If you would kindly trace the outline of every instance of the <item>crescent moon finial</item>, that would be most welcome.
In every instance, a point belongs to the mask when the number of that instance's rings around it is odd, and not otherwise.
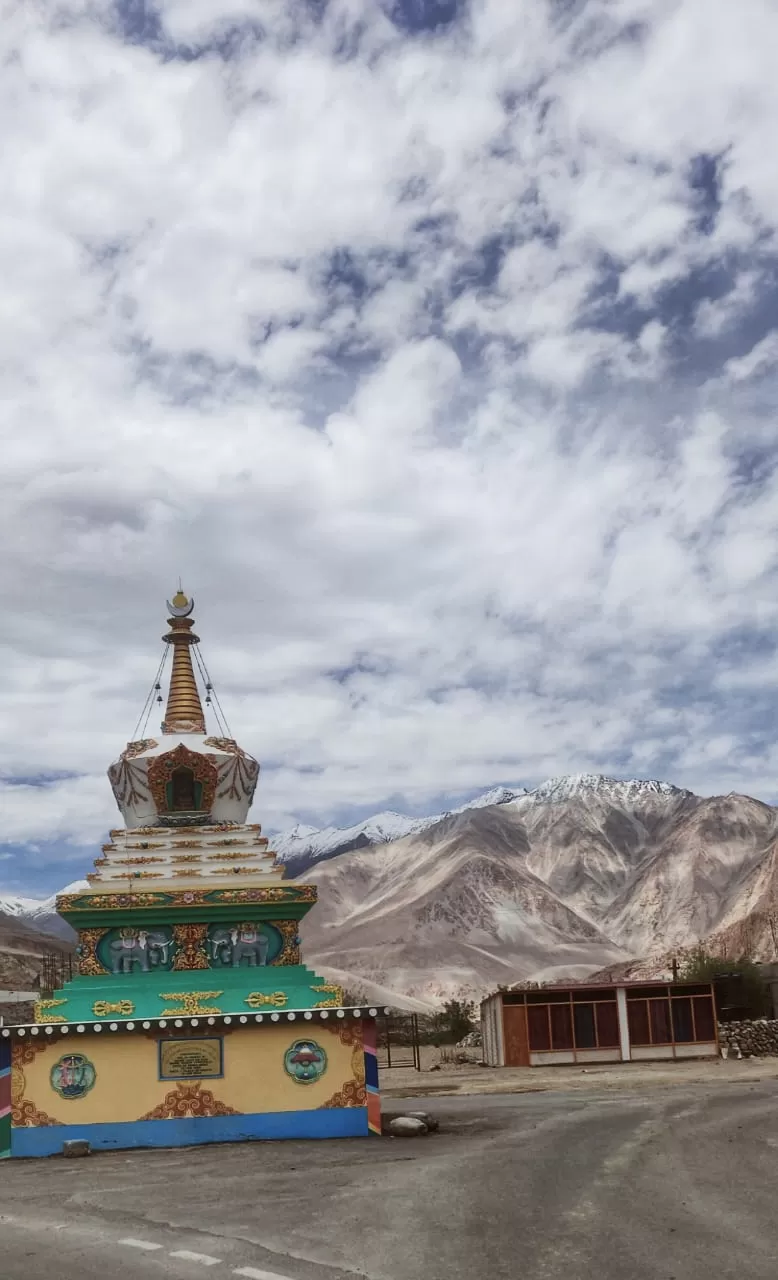
[[[179,585],[179,589],[171,602],[170,600],[166,601],[171,616],[176,618],[189,616],[192,612],[194,608],[194,598],[188,599],[186,595]]]

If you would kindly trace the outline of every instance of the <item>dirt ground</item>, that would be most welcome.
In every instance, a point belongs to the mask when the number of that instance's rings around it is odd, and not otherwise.
[[[452,1053],[424,1045],[421,1050],[422,1071],[418,1072],[409,1068],[382,1069],[380,1073],[381,1094],[384,1098],[416,1096],[496,1094],[575,1090],[579,1089],[632,1090],[667,1084],[750,1082],[778,1080],[778,1056],[738,1060],[722,1058],[650,1063],[624,1063],[596,1066],[559,1066],[540,1068],[491,1068],[480,1065],[478,1050],[470,1053],[470,1061],[462,1065],[440,1061]],[[432,1070],[440,1062],[440,1070]]]

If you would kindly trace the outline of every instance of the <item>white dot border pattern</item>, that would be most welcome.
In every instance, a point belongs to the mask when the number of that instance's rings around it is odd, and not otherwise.
[[[46,1036],[65,1035],[72,1031],[79,1033],[90,1031],[98,1033],[104,1030],[115,1033],[133,1033],[137,1031],[164,1030],[171,1024],[170,1019],[160,1018],[139,1021],[131,1020],[120,1021],[66,1022],[54,1024],[29,1024],[0,1026],[0,1039],[22,1038],[28,1035],[36,1036],[43,1032]],[[324,1022],[333,1016],[340,1019],[350,1016],[355,1019],[384,1017],[390,1015],[392,1011],[389,1007],[353,1008],[342,1007],[334,1009],[330,1008],[301,1009],[270,1013],[270,1022],[274,1024],[281,1022],[293,1023],[300,1018],[310,1022],[317,1020]],[[228,1027],[235,1021],[242,1025],[262,1024],[268,1017],[262,1014],[249,1015],[233,1013],[217,1016],[210,1016],[202,1022],[210,1028]],[[200,1019],[190,1017],[185,1024],[193,1028],[199,1028]],[[176,1019],[172,1025],[178,1028],[184,1025],[183,1019]]]

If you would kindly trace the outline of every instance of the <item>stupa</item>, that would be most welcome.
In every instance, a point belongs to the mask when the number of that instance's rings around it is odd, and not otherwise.
[[[168,697],[160,734],[131,741],[107,773],[125,826],[112,831],[88,878],[89,890],[60,896],[56,908],[78,934],[78,974],[51,997],[37,1003],[35,1024],[0,1030],[0,1123],[2,1127],[4,1063],[12,1066],[10,1152],[0,1126],[0,1154],[41,1155],[60,1151],[67,1140],[80,1139],[95,1147],[167,1145],[264,1137],[348,1136],[381,1130],[374,1038],[377,1009],[344,1008],[342,990],[301,963],[299,924],[318,896],[314,884],[288,883],[259,825],[246,822],[260,772],[259,763],[226,734],[208,734],[193,653],[210,703],[212,693],[193,628],[193,602],[180,589],[171,602],[164,643],[172,656]]]

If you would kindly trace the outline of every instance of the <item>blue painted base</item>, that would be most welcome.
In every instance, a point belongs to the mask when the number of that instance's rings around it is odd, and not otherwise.
[[[340,1138],[368,1136],[367,1108],[351,1107],[320,1110],[284,1112],[235,1116],[141,1121],[122,1123],[12,1128],[11,1155],[15,1157],[49,1156],[61,1153],[63,1142],[73,1139],[86,1139],[94,1150],[151,1147],[171,1147],[215,1143],[259,1140]]]

